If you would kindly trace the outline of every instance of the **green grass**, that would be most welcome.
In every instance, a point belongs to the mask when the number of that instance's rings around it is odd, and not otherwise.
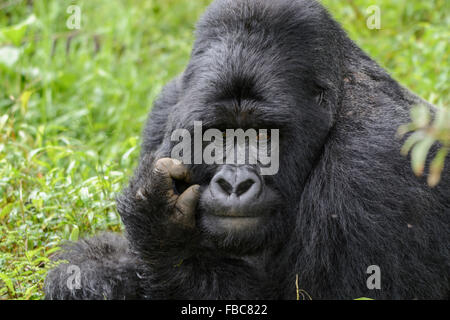
[[[167,0],[139,1],[135,0],[25,1],[9,0],[0,3],[0,299],[42,299],[42,287],[46,272],[52,266],[47,259],[63,240],[90,235],[102,230],[122,231],[122,226],[115,208],[114,197],[126,183],[137,161],[141,130],[152,102],[166,82],[182,70],[189,58],[195,22],[209,1],[205,0]],[[446,106],[449,102],[449,51],[447,47],[450,31],[449,5],[447,0],[421,1],[356,0],[341,1],[325,0],[325,4],[349,32],[352,38],[393,74],[396,79],[433,103]],[[382,30],[370,30],[365,27],[365,8],[375,3],[381,7]],[[66,29],[67,7],[74,2],[82,6],[82,18],[80,31]],[[37,19],[26,26],[11,28],[33,16]]]

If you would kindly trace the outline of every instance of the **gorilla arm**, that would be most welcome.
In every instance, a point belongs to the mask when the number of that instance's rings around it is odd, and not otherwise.
[[[62,263],[48,273],[44,286],[45,298],[52,300],[72,299],[83,300],[139,299],[141,295],[139,279],[141,272],[138,268],[143,264],[130,252],[128,241],[122,236],[111,233],[104,233],[95,237],[73,243],[66,244],[63,248],[53,259],[66,261],[69,263]]]

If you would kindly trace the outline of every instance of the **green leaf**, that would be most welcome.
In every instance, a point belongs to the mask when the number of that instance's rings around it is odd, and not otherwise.
[[[43,247],[38,247],[40,248],[37,248],[33,250],[28,250],[26,253],[27,258],[31,260],[32,260],[34,256],[35,256],[43,250]]]
[[[36,21],[36,16],[34,15],[30,15],[27,19],[20,23],[16,25],[5,28],[3,28],[0,32],[2,35],[0,38],[9,40],[10,41],[16,46],[20,46],[21,42],[25,35],[28,26],[32,24]]]
[[[28,109],[28,103],[31,96],[33,92],[34,91],[27,90],[23,92],[20,97],[21,105],[21,111],[22,115],[25,115]]]
[[[405,156],[408,155],[408,154],[410,150],[414,145],[426,137],[422,131],[416,131],[408,137],[408,138],[405,142],[401,150],[401,154]]]
[[[74,226],[70,235],[69,239],[72,241],[77,241],[79,236],[79,230],[78,226],[74,225]]]
[[[28,300],[34,292],[33,292],[34,290],[37,286],[37,284],[34,285],[30,287],[25,291],[24,298],[26,300]]]
[[[4,115],[0,117],[0,132],[1,132],[6,124],[7,120],[8,122],[9,116],[6,114],[4,114]]]
[[[130,154],[131,154],[138,148],[135,146],[131,148],[124,154],[123,153],[122,160],[122,161],[126,161],[129,158]]]
[[[418,176],[422,176],[424,168],[428,152],[431,147],[435,141],[435,139],[431,137],[426,137],[426,138],[416,144],[412,150],[411,155],[411,160],[414,173]]]
[[[442,141],[440,141],[444,144],[449,144],[450,142],[450,109],[444,108],[438,108],[433,126],[439,133],[443,133],[439,135],[442,136]]]
[[[440,149],[435,157],[431,163],[430,168],[430,174],[428,177],[427,181],[429,186],[431,187],[435,187],[440,182],[442,171],[444,167],[445,163],[445,160],[449,152],[449,149],[445,148],[441,148],[443,149]]]
[[[431,116],[428,108],[424,105],[416,105],[411,111],[411,117],[412,121],[417,127],[422,128],[428,126],[430,122],[431,118]]]
[[[0,221],[2,220],[10,213],[14,206],[14,202],[11,202],[2,208],[0,212]]]
[[[414,125],[410,123],[411,124],[406,124],[399,127],[397,131],[397,136],[401,138],[402,137],[409,132],[410,132],[416,129]]]
[[[15,292],[12,280],[4,273],[0,273],[0,278],[5,284],[13,296],[15,295]]]
[[[47,256],[49,256],[53,253],[60,250],[62,248],[58,247],[54,247],[50,249],[45,252]]]

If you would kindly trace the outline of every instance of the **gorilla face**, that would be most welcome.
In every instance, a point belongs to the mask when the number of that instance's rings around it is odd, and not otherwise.
[[[283,220],[280,216],[282,213],[281,206],[285,192],[280,191],[281,182],[278,173],[271,175],[262,175],[262,168],[268,166],[259,162],[255,164],[250,164],[247,157],[244,164],[226,163],[226,147],[224,147],[224,155],[222,164],[200,164],[188,165],[192,176],[189,184],[199,184],[201,188],[201,195],[196,214],[197,226],[201,233],[204,241],[220,248],[235,252],[252,252],[260,248],[265,243],[278,236],[276,231],[281,229]],[[192,110],[183,113],[188,117],[201,120],[209,127],[225,133],[227,129],[245,130],[254,129],[256,133],[261,128],[276,128],[273,123],[269,126],[256,125],[249,122],[251,118],[247,116],[246,124],[233,121],[229,122],[222,107],[218,109],[221,114],[208,119],[204,117],[198,118],[198,113]],[[181,194],[189,185],[176,180],[175,185],[177,192]],[[266,143],[270,146],[273,142],[267,136],[263,138],[258,134],[258,143],[262,139],[266,139]],[[192,123],[184,118],[179,120],[179,124]],[[201,153],[212,142],[202,144]],[[249,140],[245,149],[248,155],[249,150],[248,146]]]
[[[230,83],[223,83],[219,88],[210,84],[219,82],[216,78],[220,73],[191,74],[189,78],[185,80],[184,99],[179,101],[171,115],[171,130],[183,128],[190,132],[191,137],[195,136],[193,123],[201,120],[204,132],[209,129],[215,129],[225,133],[227,129],[254,129],[257,133],[262,129],[279,131],[279,171],[273,175],[261,175],[262,164],[208,164],[202,163],[188,165],[192,176],[190,183],[201,185],[201,196],[196,214],[196,222],[205,243],[235,253],[251,253],[259,250],[269,243],[273,247],[277,242],[281,243],[290,232],[295,218],[287,215],[295,210],[287,208],[287,205],[295,206],[295,201],[300,199],[303,187],[331,124],[329,109],[319,104],[318,93],[307,91],[299,85],[290,95],[286,94],[288,86],[278,89],[276,83],[282,84],[284,79],[270,78],[274,84],[270,87],[259,87],[257,79],[266,77],[268,72],[263,70],[248,88],[248,92],[239,91],[243,84],[235,79]],[[168,156],[174,146],[174,142],[165,141],[163,155]],[[181,193],[189,186],[176,183],[177,192]],[[239,92],[226,92],[230,86]],[[282,97],[276,94],[277,89],[284,92]],[[202,152],[209,143],[203,143]],[[197,65],[197,70],[203,69]],[[253,93],[260,92],[259,96]]]

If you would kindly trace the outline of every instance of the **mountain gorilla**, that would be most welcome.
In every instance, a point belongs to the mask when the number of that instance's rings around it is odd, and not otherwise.
[[[413,175],[407,158],[400,155],[402,142],[395,138],[397,127],[408,122],[411,105],[422,104],[434,108],[400,85],[353,43],[319,3],[309,0],[216,0],[197,25],[197,37],[189,64],[183,74],[166,86],[153,108],[144,131],[140,163],[129,185],[117,200],[118,209],[126,229],[126,237],[107,233],[66,246],[56,259],[69,260],[49,273],[45,285],[46,299],[295,299],[297,288],[305,291],[314,299],[351,299],[361,297],[380,299],[449,298],[450,176],[447,168],[438,187],[432,189]],[[170,136],[175,129],[193,130],[193,121],[202,121],[203,128],[230,129],[279,129],[279,171],[273,175],[261,175],[259,165],[184,164],[170,157],[174,143]],[[67,268],[72,265],[79,269],[75,275]]]

